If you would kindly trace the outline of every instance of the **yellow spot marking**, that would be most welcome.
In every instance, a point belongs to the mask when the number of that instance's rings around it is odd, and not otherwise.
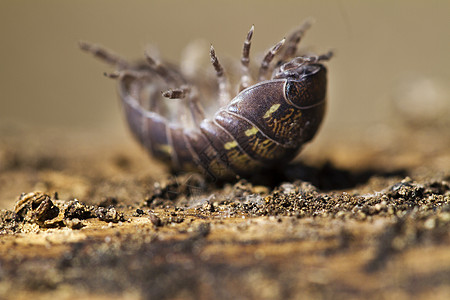
[[[245,131],[246,136],[250,136],[255,135],[258,131],[259,130],[255,127],[253,127]]]
[[[280,106],[280,104],[275,104],[271,106],[267,112],[266,110],[265,116],[264,114],[263,118],[269,118]]]
[[[231,141],[233,142],[228,142],[224,144],[224,148],[227,150],[229,150],[237,146],[237,142],[235,141]]]
[[[228,159],[229,157],[229,162],[236,168],[244,171],[248,171],[249,168],[254,168],[259,167],[262,165],[257,161],[251,160],[246,154],[242,153],[236,149],[233,149],[227,153]]]
[[[173,150],[171,146],[169,145],[158,145],[158,149],[161,151],[170,155],[171,154]]]

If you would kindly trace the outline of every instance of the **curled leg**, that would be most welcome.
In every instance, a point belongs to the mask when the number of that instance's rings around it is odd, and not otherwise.
[[[249,63],[250,61],[249,56],[251,44],[251,40],[253,35],[254,29],[254,28],[253,24],[250,30],[247,35],[246,39],[244,43],[243,51],[241,59],[242,70],[242,74],[239,88],[239,92],[246,88],[250,85],[251,81],[251,79],[249,69]]]
[[[224,106],[227,105],[230,100],[230,97],[228,83],[225,75],[224,70],[217,57],[215,53],[215,51],[212,45],[211,44],[210,53],[211,62],[216,72],[219,88],[219,99],[220,105]]]
[[[271,48],[265,56],[261,64],[259,72],[258,80],[261,81],[266,79],[269,68],[269,66],[271,62],[275,56],[279,51],[284,44],[286,39],[282,39],[282,40]]]

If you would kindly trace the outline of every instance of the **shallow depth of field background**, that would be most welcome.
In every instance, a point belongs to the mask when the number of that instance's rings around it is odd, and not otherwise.
[[[60,128],[66,133],[87,131],[91,133],[120,139],[127,135],[117,98],[115,83],[101,74],[112,69],[78,49],[77,41],[84,40],[99,43],[131,59],[141,58],[144,50],[149,44],[156,45],[165,59],[177,63],[183,48],[191,41],[200,38],[214,45],[219,56],[229,56],[239,59],[244,38],[251,25],[256,25],[251,54],[253,59],[310,16],[316,21],[301,44],[321,53],[334,48],[336,55],[329,64],[329,112],[318,139],[323,141],[330,137],[352,136],[366,140],[373,134],[383,134],[383,129],[398,125],[394,119],[400,116],[420,125],[434,122],[438,119],[445,119],[449,112],[450,44],[448,33],[450,26],[450,1],[196,1],[55,1],[5,0],[0,2],[0,34],[2,38],[0,52],[0,127],[7,130],[17,128],[28,130]]]

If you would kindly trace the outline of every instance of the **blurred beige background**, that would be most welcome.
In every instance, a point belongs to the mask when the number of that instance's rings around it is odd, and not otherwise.
[[[310,45],[320,53],[334,48],[336,55],[329,64],[329,112],[320,137],[358,134],[378,124],[384,124],[397,115],[391,102],[402,103],[400,99],[418,83],[431,82],[422,92],[431,99],[430,105],[441,111],[448,110],[450,69],[450,1],[217,1],[121,1],[103,0],[61,1],[1,0],[0,5],[0,34],[1,38],[0,57],[0,127],[25,126],[31,128],[62,128],[67,131],[116,132],[119,136],[126,133],[114,83],[101,74],[112,69],[78,49],[77,41],[84,40],[99,43],[129,58],[141,58],[146,44],[156,44],[166,59],[177,62],[182,49],[193,39],[202,38],[213,44],[218,52],[239,59],[243,40],[250,26],[255,25],[252,54],[265,50],[308,17],[313,16],[316,21],[301,45]],[[404,112],[411,118],[415,118],[414,113]]]

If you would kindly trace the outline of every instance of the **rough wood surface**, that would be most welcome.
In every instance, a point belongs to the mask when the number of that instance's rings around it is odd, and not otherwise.
[[[0,227],[0,296],[11,299],[55,297],[69,299],[89,296],[93,299],[119,298],[130,299],[289,299],[312,298],[327,299],[390,298],[445,299],[450,298],[450,233],[449,138],[445,128],[432,128],[415,135],[401,133],[396,141],[380,152],[356,143],[331,141],[329,146],[303,156],[301,161],[272,174],[255,174],[254,178],[227,183],[208,183],[200,176],[189,174],[171,175],[158,163],[150,159],[132,143],[112,146],[90,141],[89,137],[63,138],[57,133],[3,135],[1,153],[0,196],[2,208]],[[423,150],[424,137],[438,140],[428,152]]]

